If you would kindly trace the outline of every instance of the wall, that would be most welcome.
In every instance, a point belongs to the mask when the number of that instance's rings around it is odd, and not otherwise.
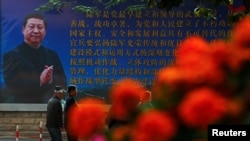
[[[42,135],[43,139],[48,138],[49,138],[49,136],[47,130],[45,126],[46,118],[46,104],[0,104],[0,140],[4,138],[15,138],[16,136],[16,127],[18,124],[19,130],[19,138],[26,138],[39,139],[40,131],[40,123],[42,120]],[[65,131],[63,131],[63,136],[65,139]]]
[[[15,138],[16,128],[17,124],[18,125],[20,138],[39,138],[39,134],[40,134],[39,130],[40,126],[40,121],[43,121],[41,122],[45,123],[46,119],[46,112],[40,112],[42,111],[37,112],[31,111],[1,111],[0,114],[0,137],[6,137]],[[44,137],[47,137],[47,131],[45,127],[45,126],[43,123],[42,130],[43,128]]]
[[[0,104],[0,140],[4,138],[15,138],[16,136],[16,127],[18,124],[19,130],[19,138],[26,138],[39,139],[40,131],[40,123],[42,120],[42,130],[43,128],[42,134],[42,138],[44,139],[48,139],[49,135],[45,126],[46,118],[46,104]],[[63,138],[67,139],[66,138],[66,133],[67,132],[63,131]],[[110,105],[106,105],[105,108],[106,106],[107,112],[108,110]]]

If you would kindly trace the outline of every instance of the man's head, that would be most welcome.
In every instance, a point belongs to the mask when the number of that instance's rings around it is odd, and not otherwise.
[[[75,85],[69,85],[68,88],[68,94],[71,96],[76,96],[77,92],[77,86]]]
[[[54,92],[56,97],[60,99],[62,99],[64,95],[62,95],[66,92],[65,91],[61,86],[55,86]]]
[[[45,19],[42,14],[37,13],[33,13],[28,15],[24,18],[22,29],[22,30],[24,37],[24,41],[31,46],[37,48],[35,47],[39,47],[46,34],[47,23]]]

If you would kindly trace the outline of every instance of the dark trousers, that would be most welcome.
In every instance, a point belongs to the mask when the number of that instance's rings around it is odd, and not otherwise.
[[[51,137],[51,141],[62,141],[62,136],[60,128],[48,128],[48,131]]]
[[[69,130],[67,129],[66,128],[67,137],[68,141],[78,141],[78,138],[70,134]]]

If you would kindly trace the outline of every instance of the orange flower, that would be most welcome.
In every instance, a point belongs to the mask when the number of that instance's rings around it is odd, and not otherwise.
[[[106,114],[104,102],[96,99],[91,99],[83,99],[78,102],[78,107],[73,107],[75,108],[70,109],[71,120],[70,121],[69,127],[70,131],[72,134],[77,136],[82,139],[86,139],[90,137],[99,131],[103,128],[105,124],[105,120]]]
[[[116,118],[121,119],[126,119],[129,117],[135,112],[140,101],[140,99],[143,94],[146,90],[141,84],[134,80],[130,79],[122,79],[112,86],[110,94],[111,94],[112,105],[110,111],[111,109],[111,115]]]
[[[155,83],[157,85],[163,85],[168,86],[173,89],[175,89],[181,84],[182,80],[182,75],[181,71],[176,67],[172,66],[171,67],[167,67],[160,69],[156,76]]]
[[[203,38],[194,36],[195,37],[190,37],[185,40],[184,41],[179,47],[177,50],[178,54],[177,58],[176,59],[176,63],[177,67],[181,70],[187,87],[199,85],[204,84],[209,84],[216,85],[223,82],[224,81],[224,77],[216,62],[213,59],[211,53],[211,49],[209,48],[209,44]]]
[[[235,46],[245,48],[250,48],[250,23],[249,25],[250,21],[250,16],[246,16],[237,23],[236,24],[232,31],[232,42],[233,46]]]
[[[231,54],[229,62],[229,64],[233,71],[238,72],[240,72],[245,66],[249,65],[250,59],[250,20],[250,16],[246,16],[234,25],[236,26],[232,29],[231,40],[230,44],[232,49],[231,50]]]
[[[182,70],[184,81],[185,79],[185,85],[188,87],[192,87],[194,86],[207,84],[211,85],[215,85],[215,86],[224,82],[224,75],[222,71],[218,66],[212,59],[213,58],[207,58],[201,59],[200,57],[194,56],[193,55],[193,60],[187,59],[186,65],[188,65],[191,67],[183,67],[185,68],[180,67],[181,71]]]
[[[240,48],[234,47],[229,51],[231,51],[230,54],[231,52],[229,59],[229,66],[233,71],[237,73],[244,69],[244,66],[249,64],[250,62],[250,48]]]
[[[191,36],[187,38],[177,47],[177,51],[178,55],[176,58],[177,64],[181,66],[185,65],[186,56],[188,56],[190,57],[195,54],[196,55],[204,56],[208,56],[209,54],[208,55],[209,50],[209,46],[208,42],[204,39],[198,36]]]
[[[159,104],[163,106],[168,109],[169,108],[173,107],[176,103],[176,98],[181,96],[179,95],[180,91],[184,90],[183,85],[183,76],[181,70],[176,67],[172,66],[171,67],[167,67],[160,69],[156,76],[152,89],[153,95],[152,99],[158,101],[157,105],[158,104]],[[158,103],[161,102],[162,104]]]
[[[165,113],[161,111],[155,110],[150,110],[140,115],[136,121],[135,125],[132,132],[132,138],[131,136],[132,141],[167,141],[171,139],[175,135],[177,131],[177,127],[174,120],[173,119],[170,115]]]
[[[213,58],[215,63],[216,63],[220,66],[222,67],[225,66],[228,61],[228,59],[230,55],[230,51],[229,51],[230,49],[228,43],[224,40],[216,40],[210,43],[211,51],[212,58]]]
[[[210,88],[204,88],[206,87],[192,91],[186,95],[187,97],[183,99],[178,108],[178,112],[180,117],[184,123],[185,124],[192,127],[197,127],[201,129],[206,129],[207,125],[213,123],[217,121],[223,117],[227,109],[226,108],[226,104],[227,100],[218,93]]]

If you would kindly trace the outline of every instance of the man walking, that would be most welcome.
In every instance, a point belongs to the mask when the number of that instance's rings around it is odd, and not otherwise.
[[[64,113],[65,111],[65,116],[64,123],[67,134],[68,141],[77,141],[78,139],[78,138],[72,135],[70,130],[68,126],[70,123],[69,124],[70,118],[70,109],[78,106],[77,105],[77,104],[74,98],[77,94],[77,87],[74,85],[69,85],[67,91],[68,89],[68,95],[65,100],[66,101],[65,108]]]
[[[51,141],[62,141],[62,136],[61,132],[64,128],[63,127],[63,113],[61,101],[63,98],[63,93],[66,91],[60,86],[55,86],[54,94],[52,98],[48,101],[47,109],[46,126],[51,137]]]

